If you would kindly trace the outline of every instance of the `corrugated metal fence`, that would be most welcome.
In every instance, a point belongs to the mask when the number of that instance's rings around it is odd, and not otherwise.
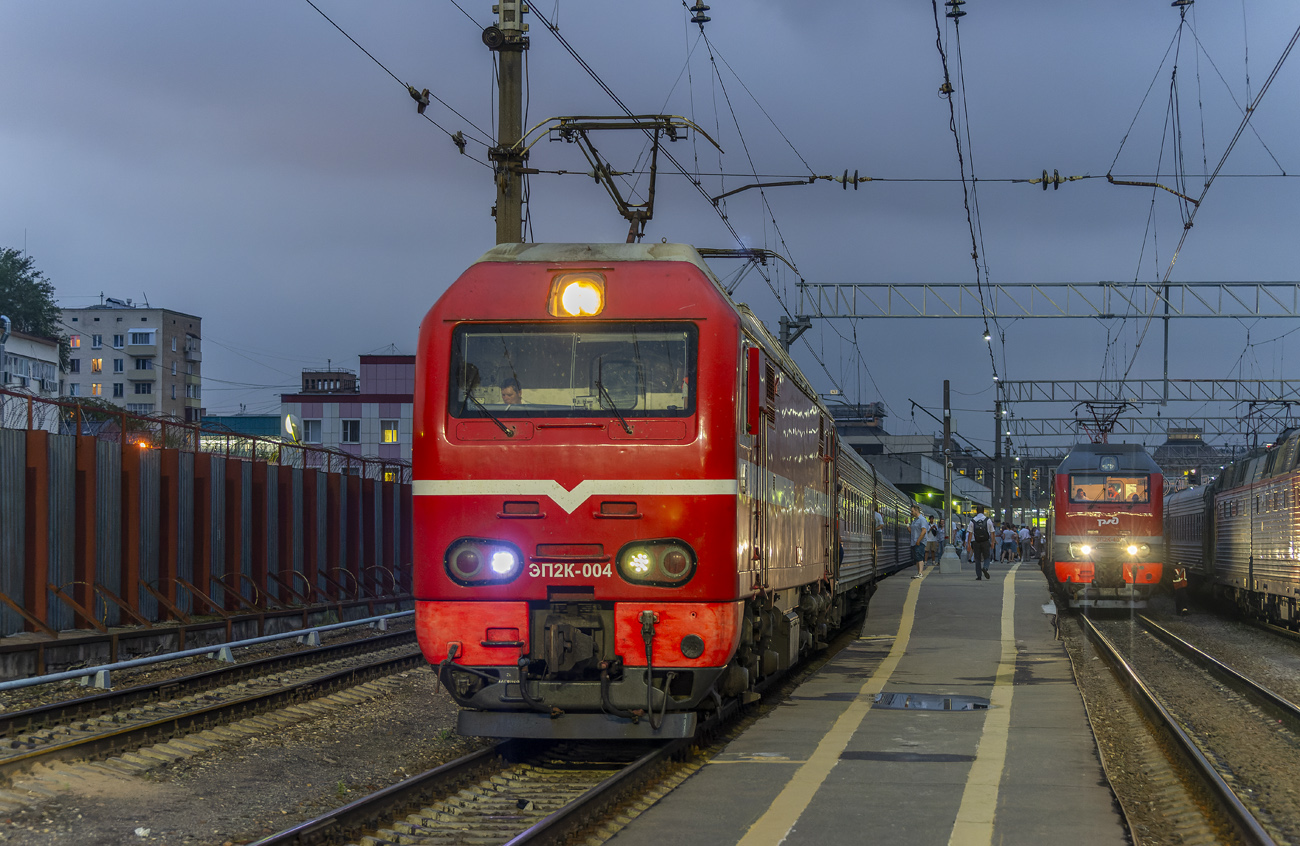
[[[295,466],[168,448],[160,449],[85,436],[0,428],[0,636],[31,630],[54,631],[186,618],[190,615],[260,610],[410,593],[411,484],[307,466]]]

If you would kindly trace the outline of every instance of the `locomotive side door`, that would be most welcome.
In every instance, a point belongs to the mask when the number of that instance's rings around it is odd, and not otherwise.
[[[759,475],[758,494],[755,505],[756,531],[756,553],[759,557],[759,582],[765,589],[771,586],[770,572],[772,549],[772,515],[773,481],[771,469],[774,411],[776,387],[776,372],[770,361],[764,361],[762,372],[762,389],[759,395],[761,406],[757,430],[757,451]]]
[[[747,568],[752,574],[751,586],[768,586],[768,563],[767,544],[768,528],[766,506],[770,493],[769,467],[770,463],[770,444],[765,417],[764,365],[760,346],[745,345],[744,403],[743,423],[745,430],[751,437],[747,472],[750,513],[748,519],[750,562]]]

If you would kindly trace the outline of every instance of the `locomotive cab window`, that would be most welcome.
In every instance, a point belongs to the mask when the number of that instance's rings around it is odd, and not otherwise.
[[[1146,504],[1150,502],[1148,478],[1144,476],[1129,476],[1098,474],[1070,474],[1069,479],[1070,490],[1069,497],[1070,501],[1076,503],[1116,503],[1120,502]]]
[[[454,331],[449,406],[453,417],[466,418],[506,414],[525,414],[531,417],[605,417],[613,413],[643,417],[682,417],[694,414],[698,333],[694,325],[678,323],[640,324],[567,323],[550,325],[461,325]]]

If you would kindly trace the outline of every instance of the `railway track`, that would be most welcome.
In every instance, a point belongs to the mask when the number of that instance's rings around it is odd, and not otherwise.
[[[175,740],[187,734],[296,704],[373,679],[424,664],[411,630],[271,657],[187,676],[7,714],[0,714],[0,781],[7,781],[38,764],[73,761],[92,761],[124,754],[148,745]]]
[[[605,840],[681,783],[759,717],[757,711],[745,711],[732,704],[701,725],[695,738],[666,741],[505,741],[383,789],[323,815],[257,841],[254,846],[390,846],[397,844],[472,844],[480,846],[560,843],[577,838]],[[856,616],[836,635],[829,649],[804,661],[793,673],[765,684],[759,689],[766,704],[783,697],[854,639],[862,617]]]
[[[1300,709],[1144,616],[1134,620],[1097,621],[1081,616],[1080,623],[1153,722],[1160,726],[1184,763],[1246,844],[1300,843],[1300,798],[1295,790],[1294,763],[1300,751]]]
[[[348,843],[360,846],[387,846],[391,844],[447,844],[469,842],[480,845],[556,843],[597,822],[616,805],[642,798],[649,782],[656,780],[671,760],[688,750],[691,740],[665,742],[612,742],[582,741],[548,742],[509,740],[411,778],[324,815],[256,842],[258,846],[318,846],[322,844]]]

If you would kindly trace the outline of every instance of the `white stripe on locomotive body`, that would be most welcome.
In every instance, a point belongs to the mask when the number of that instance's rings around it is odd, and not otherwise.
[[[571,514],[592,496],[737,496],[739,483],[734,479],[656,479],[634,480],[615,479],[607,480],[588,479],[581,482],[570,491],[554,480],[536,479],[475,479],[471,480],[414,480],[412,487],[415,496],[546,496],[567,513]]]

